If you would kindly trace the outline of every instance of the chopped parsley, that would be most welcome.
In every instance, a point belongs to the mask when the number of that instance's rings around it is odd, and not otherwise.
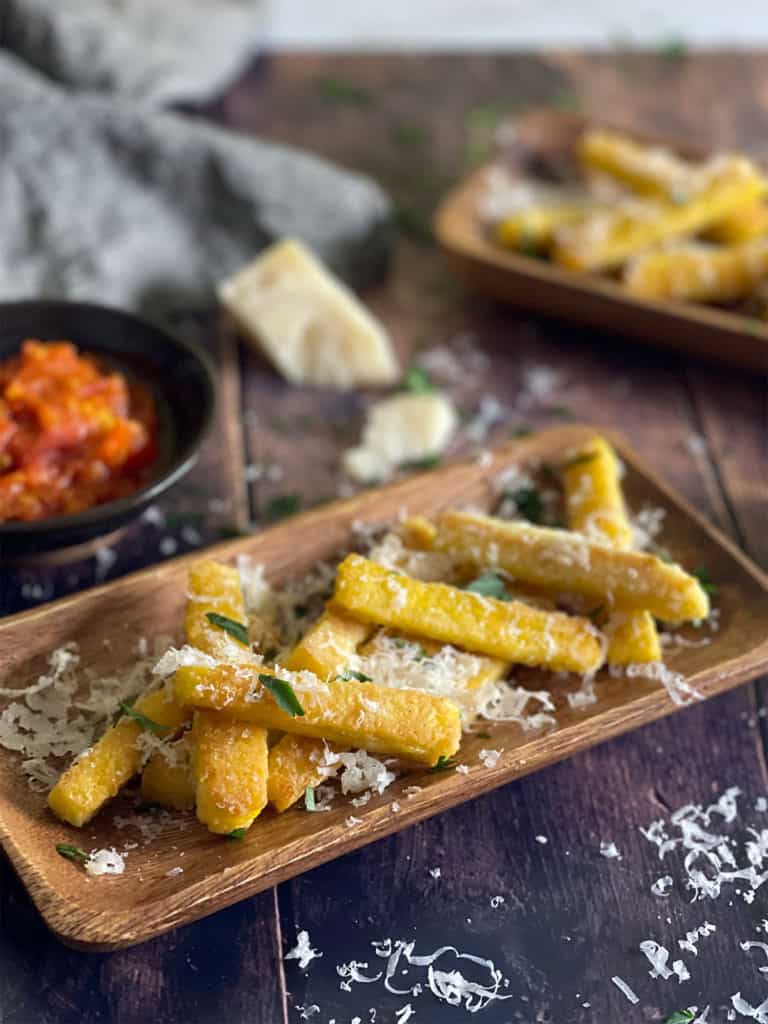
[[[709,596],[714,597],[719,593],[719,588],[712,580],[710,575],[706,567],[700,566],[693,570],[693,574],[699,581],[703,589]]]
[[[296,515],[301,509],[304,502],[300,494],[293,493],[291,494],[279,495],[273,498],[267,503],[264,514],[265,521],[274,522]]]
[[[415,366],[409,369],[406,374],[403,381],[403,389],[413,393],[427,393],[433,391],[434,387],[430,376],[428,372],[422,368]]]
[[[55,847],[57,853],[64,858],[78,864],[83,865],[89,860],[89,855],[79,847],[64,843],[58,843]]]
[[[469,592],[503,601],[507,601],[511,600],[511,596],[503,580],[495,572],[485,572],[467,585],[464,589]]]
[[[428,659],[429,655],[422,645],[414,641],[410,641],[403,638],[395,637],[391,639],[395,647],[399,649],[412,648],[414,660],[421,660]]]
[[[531,426],[525,424],[521,424],[513,429],[511,436],[516,439],[527,437],[529,436],[534,432]]]
[[[671,1016],[669,1016],[663,1024],[689,1024],[694,1021],[695,1016],[694,1011],[687,1009],[675,1011]]]
[[[540,492],[534,487],[522,487],[514,491],[508,491],[504,493],[504,498],[512,501],[515,505],[518,512],[531,522],[538,524],[542,522],[544,515],[544,507]]]
[[[564,404],[556,404],[549,407],[546,411],[549,415],[564,419],[573,419],[575,415],[572,408]]]
[[[335,679],[346,681],[354,681],[363,682],[372,681],[372,678],[364,673],[348,669],[336,676]]]
[[[412,122],[402,122],[395,125],[393,129],[393,138],[397,144],[405,146],[419,146],[423,144],[427,141],[427,132],[424,127]]]
[[[304,711],[290,683],[275,676],[267,674],[259,674],[258,679],[273,696],[279,708],[292,717],[304,717]]]
[[[247,827],[242,827],[233,830],[226,834],[227,838],[235,840],[243,840],[248,830]]]
[[[681,38],[677,37],[673,37],[662,42],[658,48],[658,56],[663,59],[671,63],[676,63],[682,61],[687,55],[688,50],[686,42]]]
[[[119,703],[119,708],[123,715],[130,717],[139,724],[142,728],[161,735],[169,731],[170,727],[156,722],[136,709],[127,700]]]
[[[477,738],[487,739],[491,739],[491,734],[487,732],[483,731],[484,732],[479,732],[473,734]]]
[[[481,106],[470,111],[467,118],[466,127],[465,157],[468,163],[477,163],[488,158],[493,151],[495,136],[502,114],[499,108],[492,106]]]
[[[430,768],[430,772],[436,773],[450,770],[455,768],[458,762],[453,758],[440,755],[435,765]]]
[[[307,811],[316,811],[315,790],[313,787],[308,786],[305,790],[305,807]]]
[[[562,463],[560,468],[564,471],[590,462],[597,458],[597,452],[588,452],[577,453],[576,455]]]
[[[440,455],[435,454],[407,462],[403,464],[402,468],[414,470],[427,470],[435,468],[440,465],[442,460]]]
[[[316,85],[321,96],[328,101],[362,107],[372,105],[374,98],[371,92],[349,81],[335,77],[326,76],[317,80]]]
[[[223,615],[213,612],[207,612],[206,617],[211,624],[225,631],[243,645],[249,646],[248,632],[246,625]]]

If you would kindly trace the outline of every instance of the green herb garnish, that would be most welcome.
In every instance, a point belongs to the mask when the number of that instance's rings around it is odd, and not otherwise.
[[[522,424],[513,429],[511,436],[514,438],[523,438],[529,436],[534,432],[532,427]]]
[[[688,1009],[675,1011],[663,1024],[690,1024],[694,1019],[695,1015],[693,1011]]]
[[[271,647],[266,649],[263,653],[263,659],[267,662],[271,662],[275,660],[279,652],[278,647]]]
[[[264,514],[265,521],[274,522],[287,518],[296,514],[301,510],[303,502],[301,495],[295,493],[276,496],[268,502]]]
[[[233,637],[243,645],[249,646],[247,626],[226,616],[213,612],[207,612],[206,617],[211,624],[223,630]]]
[[[505,492],[504,497],[514,502],[518,512],[531,522],[536,523],[541,523],[543,519],[544,509],[542,498],[537,489],[533,487],[523,487],[513,491]]]
[[[228,833],[226,833],[226,837],[233,840],[243,840],[248,830],[247,827],[242,827],[233,830]]]
[[[394,215],[396,224],[404,234],[419,242],[431,243],[433,239],[431,223],[428,216],[414,207],[400,203],[395,206]]]
[[[709,596],[714,597],[719,593],[719,588],[712,580],[708,571],[705,567],[701,566],[693,569],[693,574],[699,581],[703,589]]]
[[[304,717],[304,711],[290,683],[275,676],[267,674],[259,674],[258,679],[272,695],[280,708],[292,717]]]
[[[440,455],[434,454],[423,458],[410,461],[402,464],[402,468],[412,470],[427,470],[435,468],[440,465],[442,460]]]
[[[143,728],[148,730],[156,734],[163,734],[169,731],[169,727],[156,722],[135,709],[130,702],[124,701],[118,705],[121,712],[135,721]]]
[[[430,768],[430,772],[437,773],[453,769],[456,767],[457,763],[454,758],[446,757],[444,755],[440,755],[436,764]]]
[[[597,458],[597,452],[584,452],[576,455],[562,463],[560,469],[564,471],[590,462]]]
[[[355,84],[336,77],[324,77],[317,80],[317,87],[320,94],[326,100],[358,106],[368,106],[372,104],[374,97],[369,91]]]
[[[76,846],[64,843],[59,843],[54,847],[59,855],[75,863],[83,865],[89,860],[89,855],[83,850]]]
[[[557,404],[549,407],[545,410],[549,415],[564,419],[573,419],[575,415],[572,408],[564,404]]]
[[[413,656],[415,660],[422,660],[430,658],[428,654],[422,645],[416,642],[396,637],[391,639],[395,647],[399,649],[409,648],[413,648]]]
[[[673,37],[660,44],[657,51],[659,57],[671,63],[676,63],[683,60],[687,55],[688,50],[686,42],[681,38],[677,37]]]
[[[415,366],[409,369],[406,374],[403,381],[403,389],[410,392],[417,393],[427,393],[433,391],[434,387],[430,376],[428,372],[422,368]]]
[[[491,734],[487,732],[478,732],[473,735],[477,738],[487,739],[491,739]]]
[[[418,146],[424,144],[427,139],[427,131],[421,126],[411,122],[402,122],[394,126],[393,131],[393,137],[396,143],[405,146]]]
[[[491,106],[482,106],[470,111],[467,118],[466,129],[465,157],[468,162],[473,163],[479,162],[487,158],[493,150],[495,136],[502,114],[498,108]]]
[[[316,811],[315,791],[313,787],[306,787],[305,792],[305,807],[307,811]]]
[[[364,673],[348,669],[334,678],[345,681],[354,681],[363,682],[372,681],[372,678]]]
[[[511,596],[505,585],[503,580],[494,572],[487,572],[482,574],[463,588],[469,592],[503,601],[507,601],[511,600]]]

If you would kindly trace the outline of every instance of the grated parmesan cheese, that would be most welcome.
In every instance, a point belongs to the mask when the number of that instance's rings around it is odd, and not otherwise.
[[[90,876],[115,875],[123,874],[125,869],[124,857],[113,848],[92,851],[84,865],[86,871]]]
[[[613,976],[611,979],[612,983],[619,989],[632,1004],[636,1004],[639,1002],[639,998],[625,981],[620,976]]]
[[[289,960],[294,959],[298,961],[299,969],[305,970],[313,959],[320,958],[324,954],[312,948],[307,930],[301,930],[297,936],[297,942],[295,946],[285,954],[284,959]]]

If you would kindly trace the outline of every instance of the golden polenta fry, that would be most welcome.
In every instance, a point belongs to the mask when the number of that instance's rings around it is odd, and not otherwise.
[[[525,523],[504,521],[492,517],[461,512],[447,512],[440,516],[434,529],[431,547],[464,557],[468,563],[480,568],[495,566],[506,571],[516,580],[538,586],[555,593],[576,593],[606,604],[627,609],[647,610],[656,617],[670,623],[704,619],[709,613],[708,597],[698,580],[684,571],[679,565],[669,564],[650,554],[608,549],[570,531],[540,527]]]
[[[684,199],[693,189],[696,169],[692,164],[682,159],[668,148],[640,143],[622,134],[607,130],[595,129],[586,131],[580,138],[577,148],[577,156],[583,168],[588,171],[607,175],[639,194],[663,196],[679,200]]]
[[[256,725],[229,718],[216,711],[196,710],[190,737],[193,772],[196,780],[196,814],[211,832],[222,834],[249,827],[267,803],[268,748],[266,730]]]
[[[547,612],[518,601],[501,601],[441,583],[424,583],[385,568],[358,555],[347,555],[338,569],[333,605],[362,619],[457,646],[469,651],[521,664],[581,672],[591,671],[600,665],[601,651],[594,629],[588,620],[558,612]]]
[[[146,727],[164,737],[171,738],[188,720],[189,712],[175,700],[172,692],[163,687],[139,697],[130,710],[146,723],[152,722],[152,728],[130,714],[125,714],[88,750],[81,755],[62,776],[48,795],[48,805],[58,817],[77,827],[83,826],[141,769],[143,757],[141,739]]]
[[[157,804],[165,808],[175,810],[189,810],[195,807],[195,781],[190,762],[189,740],[186,735],[171,746],[172,758],[164,751],[159,751],[152,756],[144,767],[141,780],[141,792],[143,800],[148,803]]]
[[[313,788],[325,780],[329,773],[322,768],[325,744],[321,740],[310,737],[287,734],[269,751],[268,799],[280,814],[289,808],[306,793],[307,788]]]
[[[442,756],[449,757],[458,749],[460,738],[460,713],[453,701],[419,691],[382,688],[373,683],[342,680],[326,682],[308,672],[295,673],[280,668],[233,666],[210,668],[191,666],[178,669],[175,678],[175,688],[178,701],[197,708],[222,711],[239,720],[300,735],[326,739],[348,748],[363,748],[371,752],[406,758],[431,765]],[[284,710],[270,688],[281,691],[281,704],[292,708],[293,712]]]
[[[566,225],[558,231],[553,252],[554,261],[567,268],[577,270],[609,270],[617,267],[631,258],[664,242],[701,232],[744,206],[753,204],[765,194],[765,183],[749,161],[734,159],[711,174],[707,185],[686,202],[676,203],[667,199],[638,199],[595,213],[572,225]]]
[[[730,302],[747,296],[768,274],[768,236],[738,245],[721,247],[698,244],[682,245],[667,249],[650,251],[633,259],[626,267],[623,278],[624,284],[632,294],[646,298],[670,299],[709,302]]]
[[[309,671],[326,681],[344,671],[356,653],[358,646],[371,634],[372,626],[338,612],[326,610],[293,649],[282,664],[290,671]],[[303,795],[307,788],[317,785],[325,776],[318,771],[318,765],[323,755],[324,745],[322,740],[287,734],[270,750],[268,792],[270,801],[280,813],[284,811]]]
[[[564,225],[574,223],[590,212],[591,206],[574,202],[563,202],[550,205],[537,205],[512,213],[499,222],[495,229],[497,241],[506,248],[528,253],[545,251],[553,241],[556,230]]]
[[[742,208],[711,227],[706,233],[707,240],[722,245],[735,245],[768,235],[768,205],[764,202],[758,202],[752,205]]]
[[[595,438],[571,453],[562,465],[565,506],[569,526],[597,543],[620,550],[631,550],[633,543],[633,534],[621,488],[618,460],[611,446],[601,438]],[[653,617],[646,611],[612,611],[604,631],[608,638],[607,661],[611,664],[626,664],[661,660],[661,649]]]
[[[324,679],[342,672],[356,653],[358,647],[370,636],[373,628],[369,625],[337,611],[326,610],[317,621],[307,632],[283,661],[284,666],[292,671],[307,670]]]
[[[595,438],[568,454],[561,467],[568,526],[596,543],[628,551],[632,546],[632,530],[628,518],[620,481],[618,460],[611,446],[601,438]]]
[[[250,826],[266,804],[268,762],[266,732],[257,726],[245,726],[211,712],[195,714],[190,739],[191,761],[196,783],[196,811],[198,819],[213,832],[225,833]],[[247,639],[247,617],[239,573],[236,569],[219,563],[203,562],[190,569],[186,629],[189,643],[208,654],[231,663],[247,663],[255,660],[250,646],[242,641]]]

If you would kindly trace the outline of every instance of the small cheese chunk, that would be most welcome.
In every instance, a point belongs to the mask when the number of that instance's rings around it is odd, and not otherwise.
[[[382,385],[394,383],[399,375],[399,367],[388,334],[346,286],[332,275],[302,243],[286,239],[270,247],[255,260],[219,286],[220,300],[246,338],[260,348],[284,377],[290,381],[340,389],[349,389],[359,385]]]
[[[360,445],[344,452],[343,466],[346,473],[361,484],[385,479],[399,466],[442,454],[456,431],[458,418],[454,405],[448,398],[436,391],[419,394],[404,393],[395,395],[376,404],[370,409]]]

